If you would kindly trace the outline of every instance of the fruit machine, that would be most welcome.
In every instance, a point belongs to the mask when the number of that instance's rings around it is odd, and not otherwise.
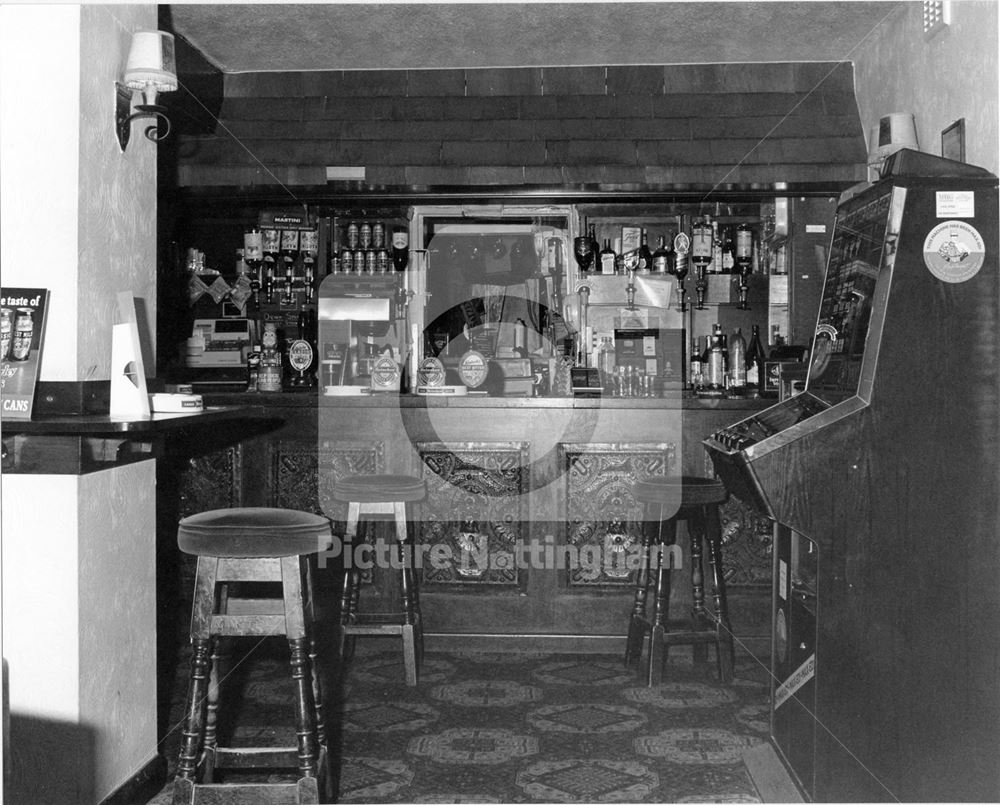
[[[771,742],[805,796],[817,801],[1000,801],[1000,433],[1000,359],[997,177],[980,168],[905,149],[889,158],[878,181],[844,192],[838,206],[804,391],[713,434],[704,441],[716,471],[731,492],[769,517],[775,523],[771,658]]]

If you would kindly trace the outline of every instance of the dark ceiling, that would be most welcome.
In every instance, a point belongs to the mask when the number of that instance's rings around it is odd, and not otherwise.
[[[677,64],[769,62],[851,61],[864,40],[901,2],[807,0],[802,2],[447,3],[281,4],[181,4],[169,6],[172,28],[224,72],[454,68],[482,67]]]

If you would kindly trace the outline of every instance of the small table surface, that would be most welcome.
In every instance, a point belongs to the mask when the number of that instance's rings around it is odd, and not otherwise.
[[[63,435],[93,436],[108,435],[119,435],[127,438],[130,434],[138,438],[148,438],[182,428],[243,420],[272,418],[261,413],[259,408],[248,406],[207,406],[203,410],[173,413],[153,413],[148,417],[138,418],[129,416],[83,415],[48,416],[27,420],[5,419],[1,422],[4,434]]]

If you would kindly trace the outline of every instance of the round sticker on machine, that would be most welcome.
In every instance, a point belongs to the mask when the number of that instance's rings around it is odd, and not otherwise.
[[[925,264],[933,275],[944,282],[955,283],[965,282],[976,275],[984,263],[985,251],[983,238],[974,226],[962,221],[950,220],[935,226],[927,236],[923,248],[923,257]]]

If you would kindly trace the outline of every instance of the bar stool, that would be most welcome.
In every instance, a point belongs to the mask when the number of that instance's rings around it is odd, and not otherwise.
[[[402,637],[405,680],[407,685],[415,687],[422,650],[422,626],[419,604],[419,595],[413,571],[413,562],[406,557],[406,547],[412,544],[408,534],[405,504],[422,500],[427,492],[423,479],[405,475],[355,475],[336,480],[333,490],[334,499],[349,504],[345,530],[345,555],[350,556],[350,547],[357,535],[359,519],[363,515],[390,515],[394,517],[400,568],[400,589],[402,601],[402,613],[359,613],[360,574],[352,562],[345,569],[340,618],[340,649],[342,657],[349,658],[353,649],[353,635],[398,635]]]
[[[723,483],[713,479],[684,476],[680,478],[657,478],[636,482],[634,489],[636,500],[644,505],[646,516],[642,531],[643,561],[639,569],[629,626],[625,658],[626,667],[640,661],[645,632],[650,632],[648,658],[643,670],[647,685],[659,684],[668,647],[672,644],[694,644],[695,662],[703,662],[707,657],[707,643],[715,643],[719,679],[726,684],[733,679],[734,647],[727,606],[725,583],[722,572],[721,527],[718,506],[728,498]],[[678,520],[685,520],[689,534],[692,594],[693,602],[690,621],[673,623],[669,620],[670,570],[664,556],[665,549],[675,544]],[[712,576],[713,612],[706,608],[702,562],[703,541],[708,547]],[[646,615],[647,591],[655,573],[654,613],[651,621]],[[656,561],[651,560],[653,542],[661,548]],[[677,511],[671,515],[666,512],[678,503]]]
[[[317,803],[331,796],[320,681],[315,662],[316,648],[313,633],[313,603],[309,558],[331,545],[331,524],[327,518],[306,512],[272,508],[238,508],[207,511],[180,520],[177,541],[181,551],[198,556],[191,622],[191,673],[178,765],[173,790],[173,805],[192,805],[200,801],[218,803],[276,802]],[[221,641],[230,636],[271,636],[285,634],[291,651],[290,666],[296,692],[296,747],[218,747],[216,731],[220,680]],[[218,769],[298,768],[298,781],[287,783],[214,783],[214,772]],[[232,582],[279,582],[282,586],[281,598],[238,597],[229,590]]]

